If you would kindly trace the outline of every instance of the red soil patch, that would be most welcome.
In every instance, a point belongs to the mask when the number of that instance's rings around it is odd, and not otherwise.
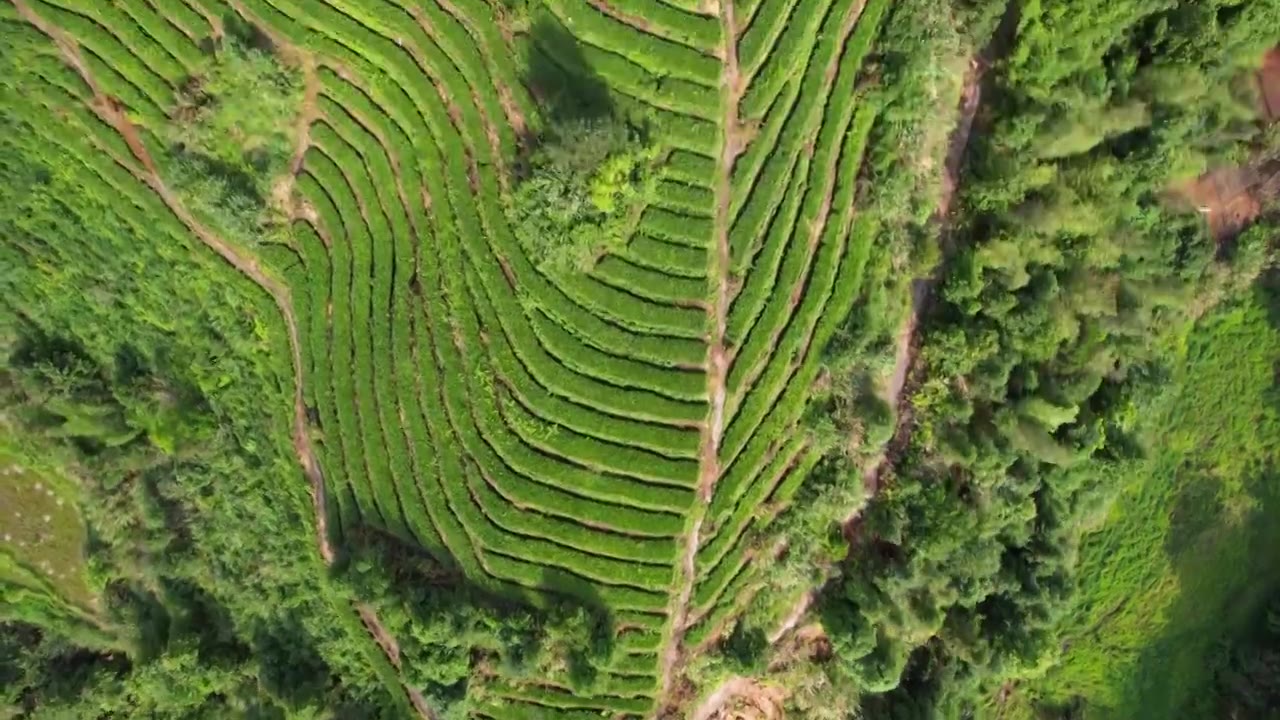
[[[1172,189],[1175,204],[1187,205],[1204,216],[1212,236],[1219,244],[1231,241],[1255,220],[1269,202],[1280,195],[1280,160],[1267,163],[1216,169]],[[1266,53],[1256,75],[1259,91],[1259,116],[1266,122],[1280,121],[1280,47],[1276,47]]]
[[[1186,184],[1177,190],[1177,195],[1189,202],[1193,208],[1205,217],[1211,235],[1219,244],[1228,241],[1236,236],[1256,218],[1261,209],[1261,204],[1251,189],[1259,183],[1258,172],[1250,168],[1225,168],[1212,171]]]

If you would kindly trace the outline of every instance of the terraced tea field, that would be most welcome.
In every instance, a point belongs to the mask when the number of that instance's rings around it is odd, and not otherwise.
[[[33,24],[53,40],[42,93],[27,111],[35,125],[44,108],[71,101],[81,133],[50,134],[48,142],[74,149],[100,192],[127,199],[138,230],[203,241],[270,293],[289,328],[300,387],[297,445],[324,476],[316,501],[335,545],[357,525],[380,528],[457,564],[469,580],[501,596],[566,594],[610,609],[619,649],[591,694],[549,684],[495,681],[490,717],[643,717],[671,701],[678,676],[691,654],[726,630],[758,587],[769,549],[758,546],[764,530],[788,504],[821,454],[801,422],[822,354],[860,289],[877,228],[854,208],[855,186],[877,107],[859,102],[854,84],[881,25],[889,0],[549,0],[535,4],[526,23],[511,25],[501,7],[471,0],[14,0],[0,6],[0,20]],[[288,243],[245,247],[218,235],[184,210],[155,160],[162,142],[153,134],[231,12],[257,26],[306,79],[292,174],[280,184],[281,203],[291,212]],[[548,122],[526,71],[533,62],[606,86],[617,104],[645,115],[662,158],[657,181],[621,246],[582,271],[543,269],[518,244],[503,210],[523,143]]]

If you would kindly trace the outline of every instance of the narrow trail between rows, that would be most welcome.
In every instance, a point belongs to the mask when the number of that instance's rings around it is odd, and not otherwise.
[[[688,624],[689,605],[697,575],[696,559],[701,540],[703,522],[722,471],[719,454],[724,422],[728,357],[725,345],[731,288],[730,228],[732,195],[732,169],[742,148],[739,106],[743,90],[737,54],[737,31],[733,0],[721,0],[719,11],[723,37],[721,83],[723,114],[721,120],[721,147],[716,169],[714,243],[710,257],[714,299],[708,306],[709,333],[706,366],[709,413],[701,435],[699,486],[689,526],[685,536],[680,568],[680,588],[671,605],[670,633],[661,658],[659,708],[672,707],[678,677],[684,663],[684,635]]]
[[[105,93],[90,72],[74,41],[34,12],[24,0],[12,0],[20,16],[51,39],[67,63],[75,69],[93,93],[90,109],[121,135],[143,170],[123,165],[141,182],[147,185],[200,241],[269,294],[280,312],[287,329],[294,380],[292,443],[310,487],[316,523],[316,542],[318,551],[327,567],[333,564],[336,554],[329,538],[327,522],[327,499],[323,475],[308,432],[307,415],[303,392],[303,365],[299,330],[289,288],[280,281],[265,272],[256,258],[226,241],[204,226],[189,213],[174,192],[165,185],[157,167],[134,127],[117,101]],[[357,610],[368,630],[394,667],[400,669],[398,645],[369,605],[359,604]],[[403,688],[422,720],[436,720],[436,716],[419,691],[406,683]]]

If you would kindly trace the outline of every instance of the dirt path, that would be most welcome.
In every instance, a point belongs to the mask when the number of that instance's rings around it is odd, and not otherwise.
[[[201,242],[271,295],[286,325],[294,376],[294,418],[291,441],[310,486],[316,522],[317,548],[326,565],[332,565],[336,555],[328,535],[326,485],[307,430],[306,410],[303,394],[303,364],[298,326],[288,287],[264,271],[256,258],[227,242],[198,222],[185,208],[177,197],[163,182],[156,166],[131,123],[117,102],[102,91],[81,57],[77,45],[60,31],[33,12],[24,0],[12,0],[21,17],[52,39],[67,62],[79,73],[94,95],[90,108],[121,134],[143,170],[131,169],[136,178],[148,186]],[[399,650],[395,642],[369,606],[361,605],[358,611],[376,641],[394,665],[399,669]],[[404,689],[422,720],[436,720],[436,716],[416,689],[406,684]]]
[[[960,93],[960,118],[947,144],[947,157],[942,176],[942,191],[933,214],[938,223],[938,242],[942,243],[944,256],[948,248],[948,220],[951,216],[951,202],[955,200],[956,189],[960,183],[960,170],[978,112],[978,106],[982,100],[982,79],[985,66],[982,60],[975,58],[969,62],[969,72],[965,74],[964,88]],[[884,402],[897,411],[897,416],[902,417],[902,396],[911,367],[915,364],[915,330],[933,289],[933,278],[915,278],[911,283],[911,310],[897,333],[896,350],[893,360],[893,372],[884,391]],[[874,481],[868,485],[869,496],[875,494]]]
[[[914,426],[913,410],[909,400],[912,394],[908,381],[915,368],[919,345],[918,327],[920,319],[931,303],[933,289],[944,263],[939,263],[932,277],[913,279],[911,287],[911,308],[897,335],[894,367],[883,399],[896,413],[895,431],[884,451],[875,462],[869,463],[863,474],[864,495],[868,503],[878,492],[882,475],[894,464],[908,443]],[[981,98],[981,85],[987,65],[981,58],[974,58],[970,63],[960,97],[958,121],[950,137],[938,205],[934,214],[938,224],[938,238],[944,258],[950,253],[950,211],[959,182],[959,176]],[[860,516],[859,510],[845,519],[847,537]]]
[[[706,698],[691,714],[690,720],[708,720],[718,713],[731,698],[745,694],[752,684],[749,679],[739,676],[734,676],[725,681],[716,691]]]
[[[1019,15],[1017,3],[1009,2],[1006,7],[1002,19],[984,48],[971,58],[960,93],[957,122],[949,137],[939,200],[934,213],[942,259],[935,267],[931,277],[913,279],[911,291],[911,310],[898,333],[894,367],[884,398],[887,404],[895,409],[895,430],[882,455],[864,470],[864,495],[868,502],[878,493],[883,474],[897,462],[909,442],[914,426],[913,409],[909,400],[915,389],[911,386],[919,342],[918,327],[920,319],[932,302],[933,289],[953,249],[951,234],[951,209],[959,184],[961,171],[981,102],[984,79],[995,58],[1003,55],[1012,39]],[[844,523],[845,536],[851,539],[856,533],[856,526],[861,516],[859,509],[847,517]]]
[[[290,171],[288,177],[296,176],[302,169],[305,156],[311,144],[310,137],[310,130],[315,121],[320,118],[319,99],[321,89],[317,66],[312,55],[299,53],[299,61],[304,77],[304,89],[302,105],[296,120],[295,131],[295,142],[289,166]]]
[[[365,603],[357,603],[357,611],[363,623],[394,668],[399,672],[401,671],[400,649],[396,640],[385,628],[381,623],[372,607]],[[405,683],[404,688],[413,706],[420,717],[429,720],[436,720],[436,716],[427,703],[421,691]]]
[[[794,629],[804,617],[817,598],[817,591],[807,593],[799,600],[780,625],[766,637],[771,646],[775,644]]]
[[[1257,81],[1259,88],[1259,97],[1260,109],[1264,118],[1270,122],[1280,121],[1280,46],[1276,46],[1265,54],[1262,65],[1257,74]]]
[[[310,134],[311,127],[322,115],[319,109],[320,81],[315,60],[310,54],[295,52],[296,62],[302,71],[304,79],[304,89],[301,107],[295,122],[295,140],[288,167],[288,172],[281,175],[272,188],[270,195],[272,203],[283,217],[293,220],[301,218],[315,220],[315,210],[294,197],[296,178],[303,168],[305,156],[311,145]]]
[[[661,659],[659,708],[668,708],[678,704],[674,689],[684,661],[684,634],[688,624],[689,604],[696,578],[696,561],[705,516],[721,473],[719,450],[723,432],[728,358],[725,345],[732,279],[729,235],[732,197],[731,179],[733,166],[743,147],[738,110],[743,89],[739,69],[736,44],[737,34],[733,0],[723,0],[719,7],[724,39],[721,86],[723,113],[721,121],[723,134],[715,188],[716,207],[714,227],[715,245],[711,260],[716,290],[714,299],[708,308],[709,322],[713,329],[709,335],[706,365],[709,412],[701,437],[699,488],[682,552],[680,588],[671,606],[671,629]]]
[[[786,716],[783,704],[787,692],[780,687],[763,685],[755,680],[740,676],[733,676],[727,680],[713,693],[696,707],[688,719],[693,720],[715,720],[719,718],[738,718],[754,720],[782,720]],[[731,702],[735,705],[733,709],[727,708]]]

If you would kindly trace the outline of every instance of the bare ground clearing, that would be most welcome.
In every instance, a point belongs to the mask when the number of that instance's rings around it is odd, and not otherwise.
[[[1230,242],[1258,218],[1268,204],[1280,195],[1280,161],[1273,161],[1259,165],[1216,169],[1173,189],[1174,204],[1187,204],[1205,218],[1210,235],[1220,246]]]
[[[782,688],[762,684],[752,679],[734,675],[698,706],[689,717],[694,720],[780,720],[786,716],[783,704],[786,693]]]
[[[1254,221],[1268,204],[1280,195],[1280,159],[1235,167],[1215,168],[1194,179],[1171,188],[1170,199],[1174,206],[1188,206],[1204,216],[1210,234],[1220,246],[1230,242]],[[1258,92],[1258,116],[1264,122],[1280,122],[1280,46],[1266,52],[1256,73]]]

